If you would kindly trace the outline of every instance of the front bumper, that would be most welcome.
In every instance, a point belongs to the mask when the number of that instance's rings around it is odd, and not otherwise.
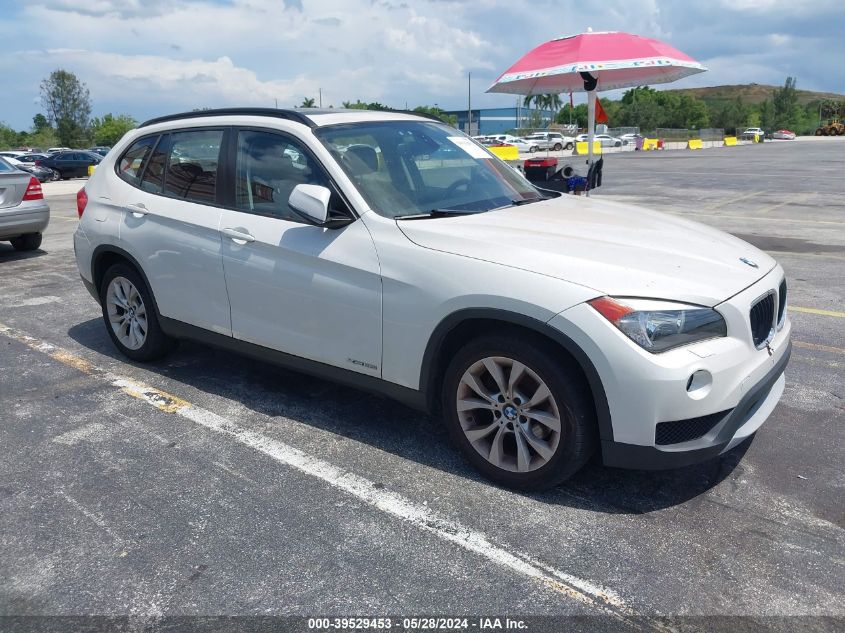
[[[602,453],[604,465],[625,468],[656,470],[683,467],[711,459],[733,448],[754,433],[770,415],[783,393],[785,382],[784,372],[791,354],[791,341],[786,350],[775,365],[764,378],[750,389],[735,408],[729,412],[704,436],[692,441],[665,447],[645,446],[602,440]]]
[[[598,408],[599,431],[605,464],[638,468],[670,468],[702,461],[728,450],[755,432],[772,412],[783,391],[783,371],[789,359],[791,324],[788,317],[779,325],[768,347],[757,349],[753,342],[749,320],[750,309],[761,296],[777,290],[783,278],[783,269],[777,265],[756,283],[716,306],[727,322],[729,336],[704,341],[656,354],[641,349],[587,304],[580,304],[555,316],[548,323],[567,335],[592,362],[607,402],[606,415]],[[694,374],[710,377],[704,388],[689,388]]]

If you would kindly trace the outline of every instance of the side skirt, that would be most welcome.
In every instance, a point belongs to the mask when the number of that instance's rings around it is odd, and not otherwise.
[[[423,392],[370,376],[292,355],[213,332],[170,318],[159,316],[160,326],[167,335],[179,339],[185,339],[194,341],[316,377],[385,396],[419,410],[426,411],[426,399]]]

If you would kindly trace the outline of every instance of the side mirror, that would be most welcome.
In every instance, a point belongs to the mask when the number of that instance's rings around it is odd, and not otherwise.
[[[305,221],[316,226],[324,226],[328,220],[331,191],[327,188],[319,185],[297,184],[293,190],[288,201],[290,207]]]

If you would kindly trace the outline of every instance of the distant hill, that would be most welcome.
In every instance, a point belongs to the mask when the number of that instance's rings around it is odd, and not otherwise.
[[[772,92],[782,86],[776,86],[752,83],[750,84],[714,86],[710,87],[679,89],[669,90],[672,92],[694,96],[706,102],[709,106],[718,105],[729,101],[733,101],[740,96],[745,104],[758,104],[772,97]],[[799,103],[803,105],[813,101],[832,99],[838,101],[845,101],[845,94],[841,94],[826,92],[819,92],[797,89]]]

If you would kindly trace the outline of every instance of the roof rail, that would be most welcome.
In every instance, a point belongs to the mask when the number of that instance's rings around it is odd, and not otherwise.
[[[263,116],[279,118],[294,121],[305,125],[311,128],[318,126],[304,114],[296,110],[284,109],[249,107],[230,108],[208,109],[174,114],[153,118],[142,123],[139,127],[144,127],[164,122],[212,116],[225,116],[229,115],[250,116]]]

